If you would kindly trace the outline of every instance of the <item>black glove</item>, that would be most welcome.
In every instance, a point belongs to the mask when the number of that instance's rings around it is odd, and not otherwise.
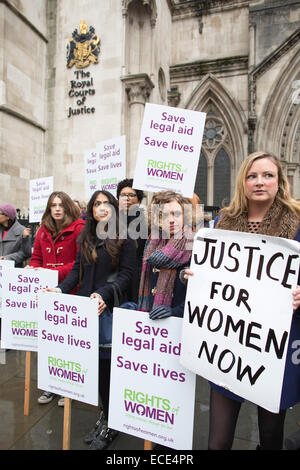
[[[153,320],[158,319],[166,318],[172,315],[172,308],[168,306],[164,305],[160,305],[153,308],[151,312],[149,314],[149,318]]]

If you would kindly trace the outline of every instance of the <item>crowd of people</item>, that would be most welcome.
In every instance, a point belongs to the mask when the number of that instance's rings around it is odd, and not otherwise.
[[[145,198],[143,191],[133,189],[133,179],[125,179],[118,184],[116,199],[110,192],[102,190],[95,191],[87,204],[71,199],[64,191],[55,191],[50,196],[31,250],[30,229],[23,228],[16,219],[16,210],[9,204],[0,205],[0,259],[13,259],[16,266],[24,266],[24,261],[28,259],[26,269],[53,269],[58,271],[58,285],[47,289],[58,293],[69,293],[98,299],[99,329],[99,393],[102,405],[95,426],[84,438],[90,449],[99,450],[106,449],[117,433],[108,427],[108,423],[113,307],[118,307],[148,312],[151,320],[162,319],[170,316],[183,317],[187,280],[193,273],[189,268],[195,231],[200,227],[203,216],[199,198],[187,199],[172,191],[163,191],[154,194],[146,212],[142,203]],[[296,240],[300,243],[300,203],[291,197],[288,183],[279,160],[274,156],[264,152],[257,152],[248,156],[243,162],[238,175],[235,193],[229,206],[222,209],[214,224],[219,229],[255,233]],[[300,367],[291,362],[292,349],[290,340],[285,367],[280,412],[275,414],[258,407],[258,422],[260,437],[260,449],[281,449],[283,445],[283,432],[286,409],[300,401]],[[231,449],[237,420],[243,399],[211,383],[209,449]],[[291,339],[300,338],[300,285],[292,294],[290,309],[294,311],[291,329]],[[51,392],[44,391],[38,401],[42,404],[47,404],[55,397]],[[63,406],[63,396],[58,403]]]

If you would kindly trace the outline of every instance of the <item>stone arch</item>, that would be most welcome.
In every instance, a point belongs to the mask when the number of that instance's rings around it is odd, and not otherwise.
[[[127,70],[127,74],[134,75],[132,74],[147,73],[150,75],[152,71],[153,37],[153,28],[155,24],[157,12],[155,14],[156,8],[156,4],[154,0],[127,0],[124,5],[123,10],[123,16],[125,17],[126,27],[126,37],[125,58],[125,62]]]
[[[299,97],[300,83],[300,46],[298,50],[282,70],[280,75],[271,90],[263,108],[262,113],[257,125],[255,136],[256,148],[260,150],[265,150],[276,155],[285,163],[299,163],[299,143],[300,101]]]
[[[205,153],[208,165],[208,204],[213,206],[215,197],[214,194],[214,161],[222,147],[230,159],[230,173],[231,179],[230,186],[230,196],[233,196],[235,178],[239,164],[246,156],[245,144],[246,139],[244,137],[248,130],[247,120],[244,112],[239,103],[235,100],[214,75],[208,73],[195,89],[186,103],[185,108],[207,113],[202,149]]]
[[[246,154],[243,137],[248,131],[248,123],[244,112],[241,106],[229,92],[215,76],[211,74],[207,74],[195,89],[186,103],[184,108],[206,112],[211,102],[219,112],[229,133],[232,143],[232,163],[234,166],[245,158]]]
[[[122,12],[123,16],[127,16],[129,7],[133,2],[142,6],[149,10],[150,14],[150,18],[151,26],[154,27],[156,23],[157,15],[157,7],[156,0],[122,0]]]

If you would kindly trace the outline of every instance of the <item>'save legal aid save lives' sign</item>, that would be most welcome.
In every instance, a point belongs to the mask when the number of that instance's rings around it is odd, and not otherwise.
[[[189,369],[240,396],[276,413],[279,409],[290,327],[293,313],[291,292],[296,287],[299,267],[299,244],[295,241],[274,237],[213,229],[201,229],[195,236],[191,266],[194,276],[189,278],[183,323],[181,363]]]
[[[53,191],[53,177],[52,176],[31,180],[30,181],[29,209],[29,223],[35,223],[40,222],[47,205],[48,199],[50,195]]]
[[[2,283],[2,322],[1,347],[4,348],[29,351],[37,351],[38,329],[38,315],[37,294],[42,288],[57,286],[58,276],[57,271],[45,269],[41,270],[17,268],[7,268]]]
[[[14,268],[15,262],[16,261],[8,260],[0,260],[0,318],[2,314],[2,306],[3,286],[3,282],[6,277],[6,273],[7,269],[12,268]]]
[[[186,197],[192,197],[198,164],[205,122],[206,114],[195,111],[146,103],[140,138],[137,161],[134,178],[133,188],[154,192],[170,190],[180,193]]]
[[[117,184],[126,177],[126,147],[125,136],[121,136],[116,138],[100,142],[96,144],[96,149],[86,150],[84,154],[85,174],[85,181],[86,199],[89,200],[93,193],[97,190],[107,190],[116,196]]]
[[[75,295],[42,292],[38,294],[39,312],[38,357],[38,388],[50,391],[66,397],[94,405],[98,405],[98,359],[99,351],[98,344],[99,340],[98,329],[98,300]]]
[[[180,340],[182,319],[171,317],[166,319],[151,321],[146,313],[137,311],[115,308],[113,314],[113,337],[109,419],[108,423],[111,428],[157,443],[176,449],[192,449],[195,387],[195,375],[181,366],[179,359],[181,348]]]

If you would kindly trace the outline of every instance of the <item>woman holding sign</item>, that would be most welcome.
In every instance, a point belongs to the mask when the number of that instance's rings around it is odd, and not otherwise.
[[[300,242],[299,222],[300,218],[300,204],[291,197],[287,180],[283,172],[282,166],[277,158],[265,152],[255,152],[247,157],[242,163],[237,179],[235,195],[229,206],[221,210],[221,214],[216,222],[215,228],[234,231],[255,233],[296,240]],[[290,307],[294,312],[291,328],[284,375],[279,413],[273,413],[258,406],[258,419],[260,442],[259,450],[282,450],[284,425],[286,410],[300,401],[300,368],[298,363],[295,359],[295,344],[300,337],[300,317],[299,313],[300,299],[300,287],[298,286],[293,294]],[[237,396],[221,387],[211,383],[209,449],[230,449],[233,442],[236,424],[243,399]],[[186,270],[186,278],[193,274],[190,270]]]
[[[137,310],[149,312],[149,318],[153,320],[172,316],[183,317],[185,295],[186,291],[179,278],[179,274],[182,268],[190,263],[193,239],[193,232],[184,229],[186,216],[185,211],[190,206],[190,202],[178,194],[171,191],[162,191],[153,196],[149,210],[149,226],[151,222],[151,234],[145,246],[142,265],[142,269]]]
[[[183,317],[186,288],[180,280],[179,274],[185,266],[189,265],[192,250],[193,238],[193,231],[185,228],[187,215],[191,215],[191,203],[179,194],[172,191],[162,191],[153,196],[149,209],[149,226],[151,226],[151,233],[145,245],[139,289],[138,303],[130,302],[125,303],[121,307],[134,310],[149,312],[149,318],[153,320],[164,318],[171,316]]]
[[[41,221],[41,226],[38,231],[35,239],[33,251],[30,263],[26,268],[49,269],[58,271],[58,278],[60,282],[68,275],[72,268],[75,261],[78,250],[78,246],[77,239],[84,226],[84,221],[79,219],[80,213],[78,208],[67,194],[62,191],[55,191],[49,196],[46,208]],[[56,395],[53,393],[46,391],[38,398],[38,403],[45,404],[51,402]],[[58,402],[59,406],[63,406],[64,402],[62,397]]]
[[[95,450],[105,449],[117,433],[107,427],[109,398],[112,328],[112,311],[114,306],[118,306],[122,301],[126,301],[136,264],[136,248],[133,240],[119,238],[118,207],[117,201],[112,194],[106,191],[95,191],[88,204],[85,227],[80,236],[79,243],[79,251],[73,268],[69,275],[54,289],[45,289],[56,292],[69,293],[79,284],[77,295],[86,296],[98,299],[99,329],[99,388],[103,409],[94,429],[85,437],[85,442],[91,444],[90,449]]]

